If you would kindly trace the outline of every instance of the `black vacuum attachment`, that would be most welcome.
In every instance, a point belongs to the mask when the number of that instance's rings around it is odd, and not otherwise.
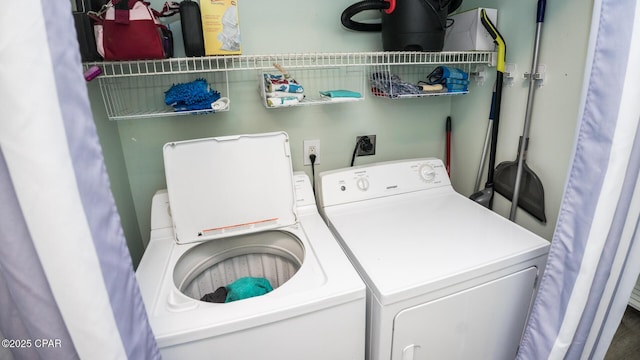
[[[365,0],[352,5],[343,11],[341,21],[346,28],[358,31],[381,31],[384,51],[442,51],[444,44],[444,40],[447,24],[447,16],[458,8],[463,0],[404,0],[400,1],[392,0]],[[373,24],[353,21],[352,17],[363,10],[381,10],[381,22]]]

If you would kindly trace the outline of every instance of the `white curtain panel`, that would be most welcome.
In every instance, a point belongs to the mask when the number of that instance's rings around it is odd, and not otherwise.
[[[89,103],[69,0],[22,0],[3,2],[0,18],[0,210],[0,331],[4,357],[21,359],[160,359],[155,339],[149,325],[112,195]]]
[[[638,127],[640,115],[640,4],[635,0],[595,0],[579,120],[576,132],[574,153],[546,268],[518,354],[518,359],[603,359],[619,324],[640,270],[640,241],[638,233],[638,221],[640,217],[640,140]]]

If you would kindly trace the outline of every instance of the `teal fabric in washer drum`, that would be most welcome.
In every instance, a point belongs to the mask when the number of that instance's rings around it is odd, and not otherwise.
[[[247,277],[243,277],[226,286],[227,291],[227,295],[225,303],[263,295],[273,290],[273,289],[268,279],[264,278]]]

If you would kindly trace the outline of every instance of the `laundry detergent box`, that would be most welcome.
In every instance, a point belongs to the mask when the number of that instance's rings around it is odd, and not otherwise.
[[[446,51],[495,51],[495,45],[491,36],[484,27],[481,22],[481,8],[477,8],[449,16],[454,22],[446,31],[443,50]],[[497,21],[498,14],[496,9],[484,8],[488,17],[494,25],[498,26]]]
[[[237,0],[200,0],[200,6],[204,39],[205,51],[205,55],[226,55],[241,54],[241,48],[238,9]]]

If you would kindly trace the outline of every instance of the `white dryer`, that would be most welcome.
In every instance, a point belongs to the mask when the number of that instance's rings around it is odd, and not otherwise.
[[[153,196],[151,214],[151,237],[136,273],[149,320],[164,360],[209,358],[232,359],[363,359],[365,348],[365,286],[318,213],[309,178],[303,173],[292,173],[288,135],[283,132],[190,140],[166,144],[163,150],[167,187]],[[267,294],[227,303],[212,303],[199,300],[204,296],[242,277],[267,278],[274,290]]]
[[[374,164],[321,173],[318,194],[322,214],[367,285],[367,360],[459,359],[514,360],[537,286],[537,280],[543,271],[549,246],[547,241],[455,192],[451,185],[442,161],[431,158],[424,158]]]

